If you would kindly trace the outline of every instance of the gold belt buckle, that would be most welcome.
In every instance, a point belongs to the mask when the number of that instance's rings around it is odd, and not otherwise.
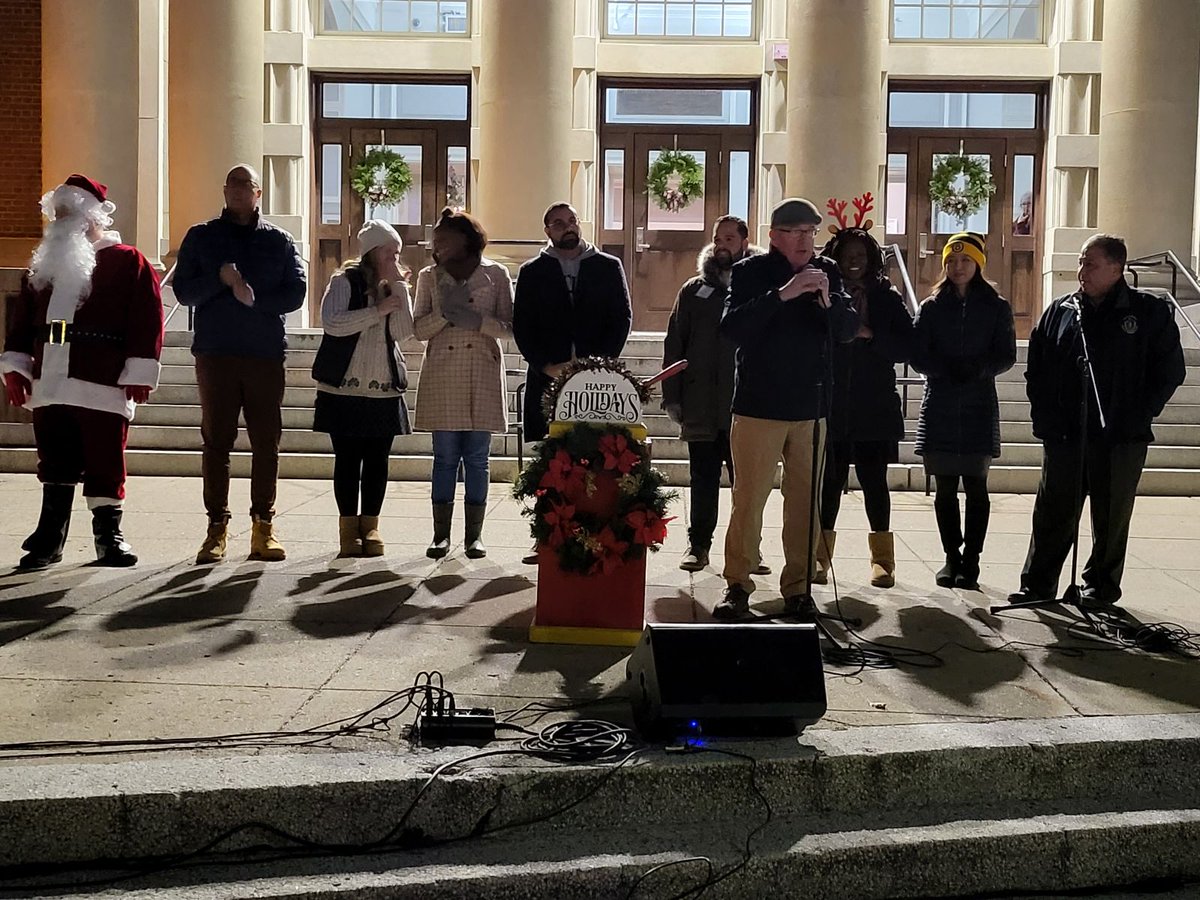
[[[66,343],[67,325],[66,320],[57,319],[50,322],[49,335],[49,344],[61,345]]]

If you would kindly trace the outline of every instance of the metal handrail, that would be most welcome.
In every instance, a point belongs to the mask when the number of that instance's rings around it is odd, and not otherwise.
[[[1172,287],[1167,296],[1176,311],[1183,319],[1197,339],[1200,340],[1200,328],[1193,322],[1177,299],[1178,287],[1178,278],[1181,273],[1193,290],[1200,295],[1200,282],[1197,277],[1179,258],[1173,251],[1168,249],[1157,253],[1127,261],[1126,267],[1132,270],[1135,288],[1139,286],[1136,268],[1150,268],[1156,266],[1168,266],[1172,269],[1171,279]]]
[[[885,246],[885,251],[891,255],[900,271],[911,313],[915,316],[918,310],[918,304],[910,276],[899,243],[895,243]]]

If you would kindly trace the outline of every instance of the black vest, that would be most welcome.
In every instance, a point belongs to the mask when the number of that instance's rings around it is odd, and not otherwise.
[[[342,336],[324,335],[312,367],[312,376],[315,381],[335,388],[341,387],[361,334]],[[351,287],[351,296],[348,309],[353,312],[368,307],[368,294],[361,268],[353,267],[343,271]],[[396,389],[402,392],[407,388],[406,372],[402,376],[402,370],[397,360],[398,349],[390,331],[390,326],[385,318],[384,332],[385,340],[390,351],[387,356]]]

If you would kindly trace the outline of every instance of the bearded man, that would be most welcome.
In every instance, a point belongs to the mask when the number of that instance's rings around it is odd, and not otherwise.
[[[690,468],[690,515],[688,548],[679,566],[686,571],[702,571],[709,563],[709,554],[717,521],[721,471],[724,465],[733,484],[734,472],[729,439],[736,345],[718,331],[729,288],[732,266],[745,257],[762,253],[761,249],[750,246],[747,222],[728,214],[715,221],[711,242],[699,252],[696,276],[682,284],[672,310],[664,343],[663,368],[686,358],[689,367],[683,375],[662,382],[664,411],[680,427],[681,439],[687,442]],[[768,575],[770,570],[760,564],[753,574]]]
[[[21,546],[27,552],[17,565],[24,570],[39,570],[62,560],[76,487],[80,481],[91,512],[97,563],[104,566],[133,566],[138,560],[121,531],[126,472],[124,454],[129,424],[138,405],[158,386],[163,335],[163,313],[158,275],[138,249],[122,243],[119,233],[109,230],[115,205],[107,199],[107,186],[76,173],[41,199],[41,208],[48,221],[17,298],[0,363],[9,403],[32,410],[43,502],[37,527]]]

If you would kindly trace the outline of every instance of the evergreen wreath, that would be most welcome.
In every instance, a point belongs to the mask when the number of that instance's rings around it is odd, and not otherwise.
[[[366,200],[376,205],[387,205],[397,202],[406,194],[413,184],[412,170],[401,154],[386,148],[375,148],[366,152],[363,158],[351,171],[351,188]]]
[[[512,494],[518,499],[535,501],[522,512],[531,518],[531,533],[538,543],[556,550],[561,570],[587,575],[610,574],[625,563],[643,558],[647,551],[657,551],[666,537],[667,506],[678,494],[664,489],[665,475],[650,466],[649,452],[643,443],[632,439],[627,429],[618,425],[595,425],[578,423],[559,437],[550,437],[539,444],[535,456],[517,478]],[[615,510],[607,516],[586,508],[599,491],[601,495],[591,507],[603,506],[615,494]]]
[[[930,198],[937,210],[963,220],[979,210],[996,191],[996,186],[984,161],[987,158],[960,153],[944,157],[934,168],[929,185]],[[960,175],[966,179],[962,187],[958,187],[956,183]]]
[[[695,200],[703,196],[704,187],[703,170],[696,158],[691,154],[683,151],[663,149],[650,167],[647,182],[647,191],[659,208],[675,213],[687,207]]]

